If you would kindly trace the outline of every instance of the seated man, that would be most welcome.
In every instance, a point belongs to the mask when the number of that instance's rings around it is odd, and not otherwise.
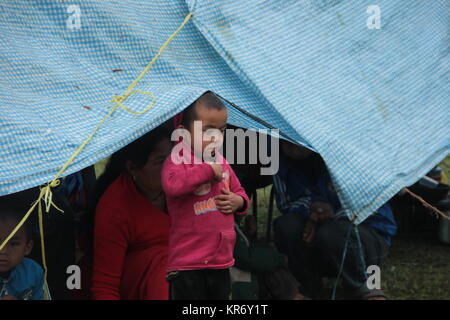
[[[283,215],[274,220],[274,240],[279,251],[288,256],[290,270],[301,284],[306,294],[314,298],[319,298],[320,276],[337,277],[341,263],[348,230],[351,226],[346,214],[342,212],[341,205],[324,162],[319,155],[306,148],[300,147],[286,141],[281,141],[280,164],[279,171],[273,178],[277,206]],[[366,268],[370,265],[380,265],[382,261],[387,255],[392,236],[396,234],[396,225],[389,205],[385,204],[358,226]],[[342,275],[342,281],[344,292],[348,298],[361,299],[385,299],[384,294],[381,290],[369,289],[366,284],[366,275],[356,241],[356,234],[352,232]]]

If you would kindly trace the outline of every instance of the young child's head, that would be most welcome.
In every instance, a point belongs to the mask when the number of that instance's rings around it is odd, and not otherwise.
[[[28,220],[8,242],[0,252],[0,272],[7,272],[13,269],[22,262],[23,258],[31,252],[33,246],[32,235],[32,225]],[[18,203],[19,200],[14,196],[2,196],[0,199],[0,245],[7,238],[23,217],[27,210],[23,203]]]
[[[189,131],[191,138],[191,145],[196,153],[203,153],[207,146],[213,141],[216,146],[220,147],[223,140],[223,133],[226,127],[227,117],[227,109],[218,96],[209,91],[204,94],[192,104],[185,109],[180,127]],[[219,141],[216,141],[214,137],[203,137],[208,129],[216,129],[218,134],[220,131]],[[196,133],[194,129],[194,121],[201,121],[200,132]],[[201,146],[201,150],[196,150],[194,147],[194,141],[197,141],[197,145]],[[203,141],[204,138],[207,141]]]

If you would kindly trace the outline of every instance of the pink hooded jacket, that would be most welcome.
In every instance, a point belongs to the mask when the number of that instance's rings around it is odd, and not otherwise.
[[[217,152],[216,159],[221,160],[224,177],[221,182],[214,181],[214,169],[208,163],[193,164],[175,164],[170,156],[166,159],[163,167],[161,176],[163,189],[166,195],[166,200],[171,221],[169,240],[168,271],[192,270],[197,269],[225,269],[231,267],[234,263],[233,253],[236,237],[234,229],[234,214],[225,215],[215,207],[214,196],[221,194],[221,189],[228,188],[232,192],[244,198],[244,210],[235,214],[245,214],[249,207],[249,199],[232,169],[223,157]],[[190,158],[195,157],[192,148]]]

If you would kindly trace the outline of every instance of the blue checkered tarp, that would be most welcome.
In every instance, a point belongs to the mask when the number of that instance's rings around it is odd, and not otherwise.
[[[425,1],[381,0],[242,1],[174,0],[166,1],[122,0],[109,1],[77,0],[8,0],[0,2],[0,196],[48,182],[109,111],[111,96],[122,93],[140,73],[189,12],[194,13],[191,19],[136,88],[151,92],[156,96],[156,105],[144,115],[136,116],[121,110],[117,110],[64,174],[69,174],[97,162],[176,114],[207,90],[212,90],[280,130],[292,139],[316,150],[324,157],[345,208],[363,219],[402,188],[415,182],[448,154],[450,149],[448,87],[449,50],[448,45],[449,10],[446,0]],[[230,123],[248,128],[262,128],[260,124],[230,107]],[[381,29],[369,29],[367,8],[375,3],[380,9]],[[125,102],[132,110],[142,110],[150,102],[148,96],[135,94]]]

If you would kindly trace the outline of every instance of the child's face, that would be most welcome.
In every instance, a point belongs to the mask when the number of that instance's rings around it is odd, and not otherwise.
[[[225,108],[219,110],[214,108],[210,108],[206,106],[201,102],[197,102],[195,106],[196,119],[195,121],[201,121],[201,130],[200,134],[196,134],[194,128],[194,120],[190,125],[189,131],[191,136],[191,145],[194,150],[197,154],[203,154],[207,146],[214,140],[214,145],[218,148],[222,145],[223,139],[223,134],[226,127],[227,119],[227,109]],[[210,129],[216,129],[220,131],[219,141],[215,140],[218,137],[208,137],[205,133]],[[194,145],[201,146],[201,150],[196,150]],[[207,141],[203,141],[204,138]],[[197,141],[196,145],[194,141]]]
[[[23,258],[30,253],[33,246],[33,241],[28,239],[25,231],[23,227],[18,230],[18,232],[9,241],[5,246],[0,252],[0,272],[7,272],[11,270],[22,261]],[[0,220],[0,245],[5,240],[16,226],[17,222],[12,219],[8,219],[6,220]]]

